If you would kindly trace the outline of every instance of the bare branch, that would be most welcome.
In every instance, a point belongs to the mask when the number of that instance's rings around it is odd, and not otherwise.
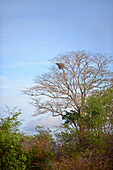
[[[63,115],[66,109],[69,109],[76,108],[77,110],[81,108],[86,99],[90,92],[94,90],[96,88],[103,87],[104,85],[108,85],[110,80],[113,75],[113,73],[108,69],[108,65],[112,62],[111,58],[104,55],[98,54],[87,53],[84,51],[76,51],[78,52],[73,52],[65,54],[62,54],[50,61],[54,64],[51,68],[50,72],[36,77],[35,81],[36,85],[33,87],[24,91],[24,93],[32,97],[33,101],[33,103],[37,109],[37,113],[35,114],[43,114],[47,112],[51,112],[53,116],[59,115]],[[55,66],[57,65],[58,67]]]

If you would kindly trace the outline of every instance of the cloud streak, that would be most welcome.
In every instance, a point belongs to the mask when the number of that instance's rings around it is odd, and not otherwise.
[[[3,76],[0,76],[0,83],[7,83],[12,82],[10,80]]]
[[[48,61],[44,61],[46,62],[36,62],[22,63],[15,63],[11,65],[1,65],[1,68],[9,68],[22,67],[27,67],[32,66],[43,65],[50,64],[50,62]]]
[[[15,88],[17,92],[18,91],[19,91],[25,88],[29,88],[33,86],[35,84],[31,83],[21,83],[23,82],[17,83],[5,77],[1,76],[0,77],[0,90],[5,90],[3,89],[7,90],[5,89],[10,90],[12,89],[13,92]]]

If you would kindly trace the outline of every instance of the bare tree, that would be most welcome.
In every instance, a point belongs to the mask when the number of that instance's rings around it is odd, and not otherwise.
[[[76,51],[78,52],[73,52],[65,54],[62,54],[55,58],[50,61],[54,64],[53,65],[49,72],[40,76],[37,76],[35,80],[36,86],[32,87],[31,88],[24,91],[24,93],[32,97],[33,101],[33,104],[36,106],[37,110],[36,115],[48,112],[51,112],[53,116],[61,115],[62,117],[64,114],[66,109],[72,109],[74,108],[77,112],[81,111],[84,104],[88,95],[95,89],[102,87],[109,84],[109,80],[111,79],[112,73],[108,68],[108,64],[112,62],[112,58],[104,55],[98,54],[87,53],[84,51]]]

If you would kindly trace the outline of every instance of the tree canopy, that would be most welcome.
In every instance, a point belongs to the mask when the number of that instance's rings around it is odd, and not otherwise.
[[[24,93],[32,97],[33,101],[33,103],[36,107],[37,109],[36,115],[39,114],[48,113],[46,112],[51,112],[53,116],[61,115],[62,117],[64,114],[66,109],[73,109],[79,113],[83,112],[83,107],[88,95],[94,90],[101,88],[105,86],[108,86],[110,81],[111,81],[113,74],[110,70],[108,65],[112,62],[112,58],[102,54],[94,54],[90,52],[80,51],[76,51],[78,52],[72,52],[64,54],[60,54],[59,56],[54,58],[51,60],[52,66],[49,72],[36,77],[35,80],[36,85],[28,89],[24,90]]]

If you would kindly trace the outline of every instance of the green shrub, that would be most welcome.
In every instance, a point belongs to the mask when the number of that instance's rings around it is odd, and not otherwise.
[[[18,121],[18,116],[22,113],[18,112],[12,112],[8,110],[9,116],[5,118],[0,118],[0,169],[7,170],[5,169],[11,170],[15,169],[19,170],[22,169],[22,170],[26,169],[26,162],[29,156],[21,148],[21,143],[20,145],[21,137],[22,136],[19,132],[19,130],[18,128],[21,123],[22,122]]]

